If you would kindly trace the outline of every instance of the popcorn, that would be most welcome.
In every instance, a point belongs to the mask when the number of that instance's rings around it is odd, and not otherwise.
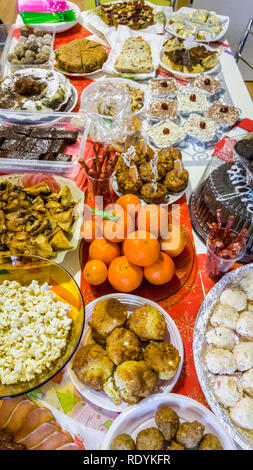
[[[32,281],[29,286],[23,286],[16,281],[4,281],[0,288],[0,383],[5,384],[12,384],[31,380],[51,366],[54,361],[60,357],[67,343],[67,338],[72,322],[68,315],[71,309],[69,305],[63,302],[57,300],[57,296],[51,291],[49,286],[46,282],[41,287],[37,281]]]

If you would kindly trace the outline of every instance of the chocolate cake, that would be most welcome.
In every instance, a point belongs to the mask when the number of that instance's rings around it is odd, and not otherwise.
[[[18,125],[8,128],[0,127],[0,158],[4,158],[28,160],[46,160],[67,162],[71,160],[72,156],[63,152],[68,145],[72,145],[77,142],[78,132],[71,130],[52,127],[50,129],[44,128],[40,128]]]
[[[236,163],[226,163],[213,170],[206,179],[191,196],[190,205],[191,218],[194,228],[205,241],[209,232],[207,224],[215,221],[217,209],[221,209],[223,222],[225,224],[230,216],[234,215],[233,229],[239,234],[244,227],[248,230],[248,235],[246,255],[244,259],[245,262],[253,261],[253,191],[248,184],[246,179],[245,170]]]

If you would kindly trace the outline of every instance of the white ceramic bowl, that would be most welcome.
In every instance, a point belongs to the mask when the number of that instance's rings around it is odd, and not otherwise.
[[[31,24],[30,26],[34,28],[39,28],[49,32],[55,32],[55,34],[61,33],[70,29],[78,23],[78,21],[80,13],[80,8],[75,4],[69,1],[65,2],[69,5],[70,9],[74,10],[76,14],[76,20],[70,22],[52,23],[47,23]]]
[[[227,433],[216,416],[208,409],[197,401],[182,395],[171,393],[161,393],[145,399],[140,404],[136,405],[130,409],[125,411],[114,421],[106,435],[102,445],[102,450],[110,450],[110,443],[118,434],[125,433],[130,434],[134,441],[138,433],[142,430],[149,427],[156,427],[155,420],[155,412],[161,407],[167,406],[173,409],[179,416],[181,422],[186,421],[192,421],[196,420],[202,423],[205,427],[205,433],[212,433],[218,437],[224,450],[235,450],[236,448],[233,440]]]
[[[91,319],[94,308],[97,302],[110,298],[117,298],[126,308],[128,313],[130,313],[136,309],[146,304],[147,304],[157,309],[165,318],[167,325],[167,331],[165,337],[165,341],[170,342],[178,350],[181,360],[176,374],[172,379],[165,381],[159,381],[159,391],[166,392],[170,392],[175,385],[180,375],[183,363],[184,355],[183,345],[181,337],[176,325],[172,319],[160,305],[154,302],[135,295],[116,293],[103,296],[93,301],[86,306],[85,313],[86,325],[80,345],[81,346],[87,343],[90,335],[90,330],[88,323]],[[116,405],[111,398],[106,395],[104,391],[96,391],[88,387],[79,380],[72,368],[73,359],[68,366],[68,372],[74,385],[83,397],[84,397],[94,404],[101,407],[103,409],[119,412],[128,409],[132,409],[133,405],[128,404],[122,400],[120,404]]]

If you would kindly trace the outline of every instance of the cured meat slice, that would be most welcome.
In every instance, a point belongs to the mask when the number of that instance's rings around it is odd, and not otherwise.
[[[27,416],[25,421],[23,424],[22,428],[15,434],[14,438],[15,442],[22,442],[25,438],[27,436],[34,430],[42,424],[46,422],[52,421],[56,421],[52,414],[48,409],[40,407],[37,407],[31,411]]]
[[[42,424],[37,428],[35,429],[28,435],[22,440],[22,443],[26,445],[29,450],[31,450],[40,444],[45,439],[50,435],[56,432],[61,430],[61,429],[60,425],[56,422],[50,421]]]
[[[6,425],[7,425],[10,430],[14,433],[18,433],[17,432],[22,426],[31,410],[35,408],[36,408],[36,406],[33,402],[28,399],[26,399],[18,403],[14,411],[9,418]]]
[[[3,400],[2,403],[0,414],[0,428],[2,428],[6,426],[9,419],[9,418],[13,412],[20,401],[23,401],[23,397],[15,397],[15,398]]]
[[[73,442],[71,443],[69,443],[57,448],[56,450],[83,450],[78,445]]]
[[[37,446],[32,449],[35,450],[54,450],[61,446],[70,442],[73,441],[73,440],[70,434],[68,437],[68,433],[67,433],[63,431],[59,431],[54,433],[50,435],[43,441]]]
[[[24,176],[22,181],[25,188],[30,187],[31,187],[40,183],[41,182],[45,182],[50,188],[53,192],[57,193],[61,190],[60,186],[55,179],[53,175],[37,174],[28,174]]]

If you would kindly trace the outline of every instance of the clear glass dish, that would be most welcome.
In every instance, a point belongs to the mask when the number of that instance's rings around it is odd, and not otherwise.
[[[81,339],[85,321],[85,310],[82,295],[78,286],[73,278],[65,269],[53,262],[40,257],[20,256],[12,256],[10,257],[0,257],[0,285],[6,280],[19,282],[22,285],[29,285],[32,280],[37,280],[40,285],[46,282],[51,286],[58,299],[69,304],[71,308],[69,315],[72,319],[72,325],[67,340],[67,345],[60,358],[55,361],[50,369],[40,374],[34,379],[30,381],[7,385],[0,384],[0,399],[9,398],[27,393],[41,386],[53,378],[68,363],[75,351]]]

